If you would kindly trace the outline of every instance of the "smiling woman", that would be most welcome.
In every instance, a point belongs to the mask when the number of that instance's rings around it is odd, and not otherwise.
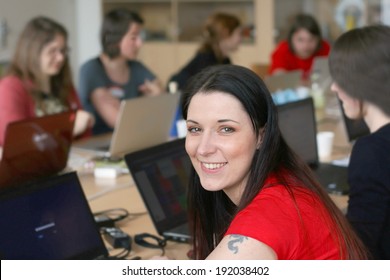
[[[196,259],[361,259],[366,257],[362,244],[353,232],[345,218],[314,178],[308,166],[291,151],[282,137],[278,125],[276,108],[268,91],[263,82],[255,73],[244,67],[229,65],[221,65],[209,68],[194,76],[187,89],[183,92],[182,103],[183,116],[187,124],[186,148],[194,169],[190,181],[188,203],[190,222],[193,239],[194,255]]]
[[[93,116],[82,110],[81,105],[72,83],[67,54],[67,33],[63,26],[56,22],[46,17],[38,17],[30,20],[21,34],[13,58],[10,63],[6,74],[0,82],[0,145],[2,145],[5,131],[8,123],[24,119],[62,112],[69,110],[78,110],[77,115],[75,131],[76,136],[86,132],[93,123]]]

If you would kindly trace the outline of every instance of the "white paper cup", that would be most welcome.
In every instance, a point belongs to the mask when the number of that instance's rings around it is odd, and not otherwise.
[[[177,134],[179,138],[183,138],[186,137],[187,132],[187,128],[186,121],[182,119],[177,121],[176,122]]]
[[[334,132],[328,131],[325,131],[317,133],[317,140],[318,154],[320,158],[328,158],[331,156],[332,152],[334,136]]]

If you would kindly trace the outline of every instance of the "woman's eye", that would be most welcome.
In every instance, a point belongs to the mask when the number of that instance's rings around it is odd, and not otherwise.
[[[189,127],[188,130],[189,133],[196,133],[201,131],[201,129],[197,127]]]
[[[222,132],[227,133],[231,133],[235,131],[233,128],[229,127],[223,127],[221,130]]]

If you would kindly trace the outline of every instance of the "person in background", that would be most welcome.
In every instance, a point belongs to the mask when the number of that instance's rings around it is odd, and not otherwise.
[[[88,111],[94,114],[96,122],[93,128],[93,134],[99,134],[113,131],[119,111],[120,104],[121,100],[143,96],[153,96],[158,95],[163,92],[162,86],[154,74],[140,62],[136,60],[137,54],[143,43],[142,36],[142,28],[143,20],[137,13],[120,8],[110,11],[105,15],[101,29],[100,37],[102,46],[102,53],[97,57],[91,59],[83,64],[80,70],[79,81],[79,93],[82,103]]]
[[[87,112],[83,110],[79,99],[73,85],[71,75],[68,59],[67,32],[63,26],[51,19],[46,17],[36,17],[29,21],[20,36],[16,48],[14,55],[8,67],[5,75],[0,81],[0,146],[2,146],[7,125],[12,122],[24,119],[58,113],[68,110],[77,110],[76,120],[74,132],[75,136],[87,135],[94,121],[93,116]]]
[[[206,21],[204,27],[204,38],[203,42],[193,58],[181,69],[171,77],[170,81],[177,82],[179,90],[183,89],[190,78],[208,66],[219,64],[231,64],[230,54],[238,49],[242,39],[242,33],[240,20],[234,15],[223,13],[214,13]]]
[[[320,56],[328,56],[330,49],[330,45],[324,40],[322,38],[321,30],[316,20],[310,15],[304,14],[300,14],[296,16],[288,33],[287,40],[281,41],[271,55],[271,64],[269,70],[269,74],[275,74],[295,70],[302,70],[304,74],[302,78],[303,82],[308,82],[314,58]]]
[[[329,57],[330,72],[334,81],[331,88],[338,96],[342,103],[346,116],[352,119],[359,119],[363,118],[370,130],[370,135],[362,137],[355,142],[351,154],[348,168],[350,191],[347,213],[347,217],[359,235],[370,251],[373,259],[390,259],[390,46],[390,27],[384,26],[370,26],[354,29],[343,34],[336,40]]]
[[[233,15],[225,13],[214,13],[206,20],[203,33],[204,37],[202,44],[192,59],[181,69],[170,78],[168,85],[172,82],[177,83],[177,89],[181,92],[190,78],[205,68],[209,66],[221,64],[231,64],[230,54],[237,50],[242,40],[242,31],[240,19]],[[181,111],[179,107],[176,113],[175,121],[181,119]],[[171,135],[173,136],[177,135],[175,123],[174,121],[171,131]]]
[[[343,214],[332,201],[329,196],[314,178],[310,169],[287,145],[281,134],[278,124],[277,110],[270,94],[260,77],[247,68],[233,65],[223,65],[209,68],[196,75],[189,84],[188,90],[183,92],[182,109],[188,130],[185,147],[192,163],[193,172],[189,181],[188,204],[190,227],[193,238],[194,259],[362,259],[366,257],[361,241],[357,238]]]

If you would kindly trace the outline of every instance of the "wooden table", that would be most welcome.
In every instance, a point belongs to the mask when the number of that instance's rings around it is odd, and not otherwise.
[[[77,157],[79,164],[76,168],[85,194],[90,205],[92,212],[98,212],[115,208],[124,208],[130,213],[129,217],[115,224],[134,239],[134,235],[142,233],[149,233],[159,236],[155,228],[139,193],[130,175],[128,174],[123,174],[114,179],[96,179],[93,174],[93,167],[88,160],[94,156],[94,153],[82,149],[72,148],[71,154],[71,158]],[[190,248],[189,244],[168,241],[165,251],[165,255],[172,259],[179,259],[183,260],[188,259],[187,254]],[[159,256],[162,251],[158,249],[153,249],[140,246],[133,241],[132,244],[132,251],[128,258],[139,256],[143,259],[148,259],[154,256]],[[84,164],[80,161],[83,156],[85,160]]]

